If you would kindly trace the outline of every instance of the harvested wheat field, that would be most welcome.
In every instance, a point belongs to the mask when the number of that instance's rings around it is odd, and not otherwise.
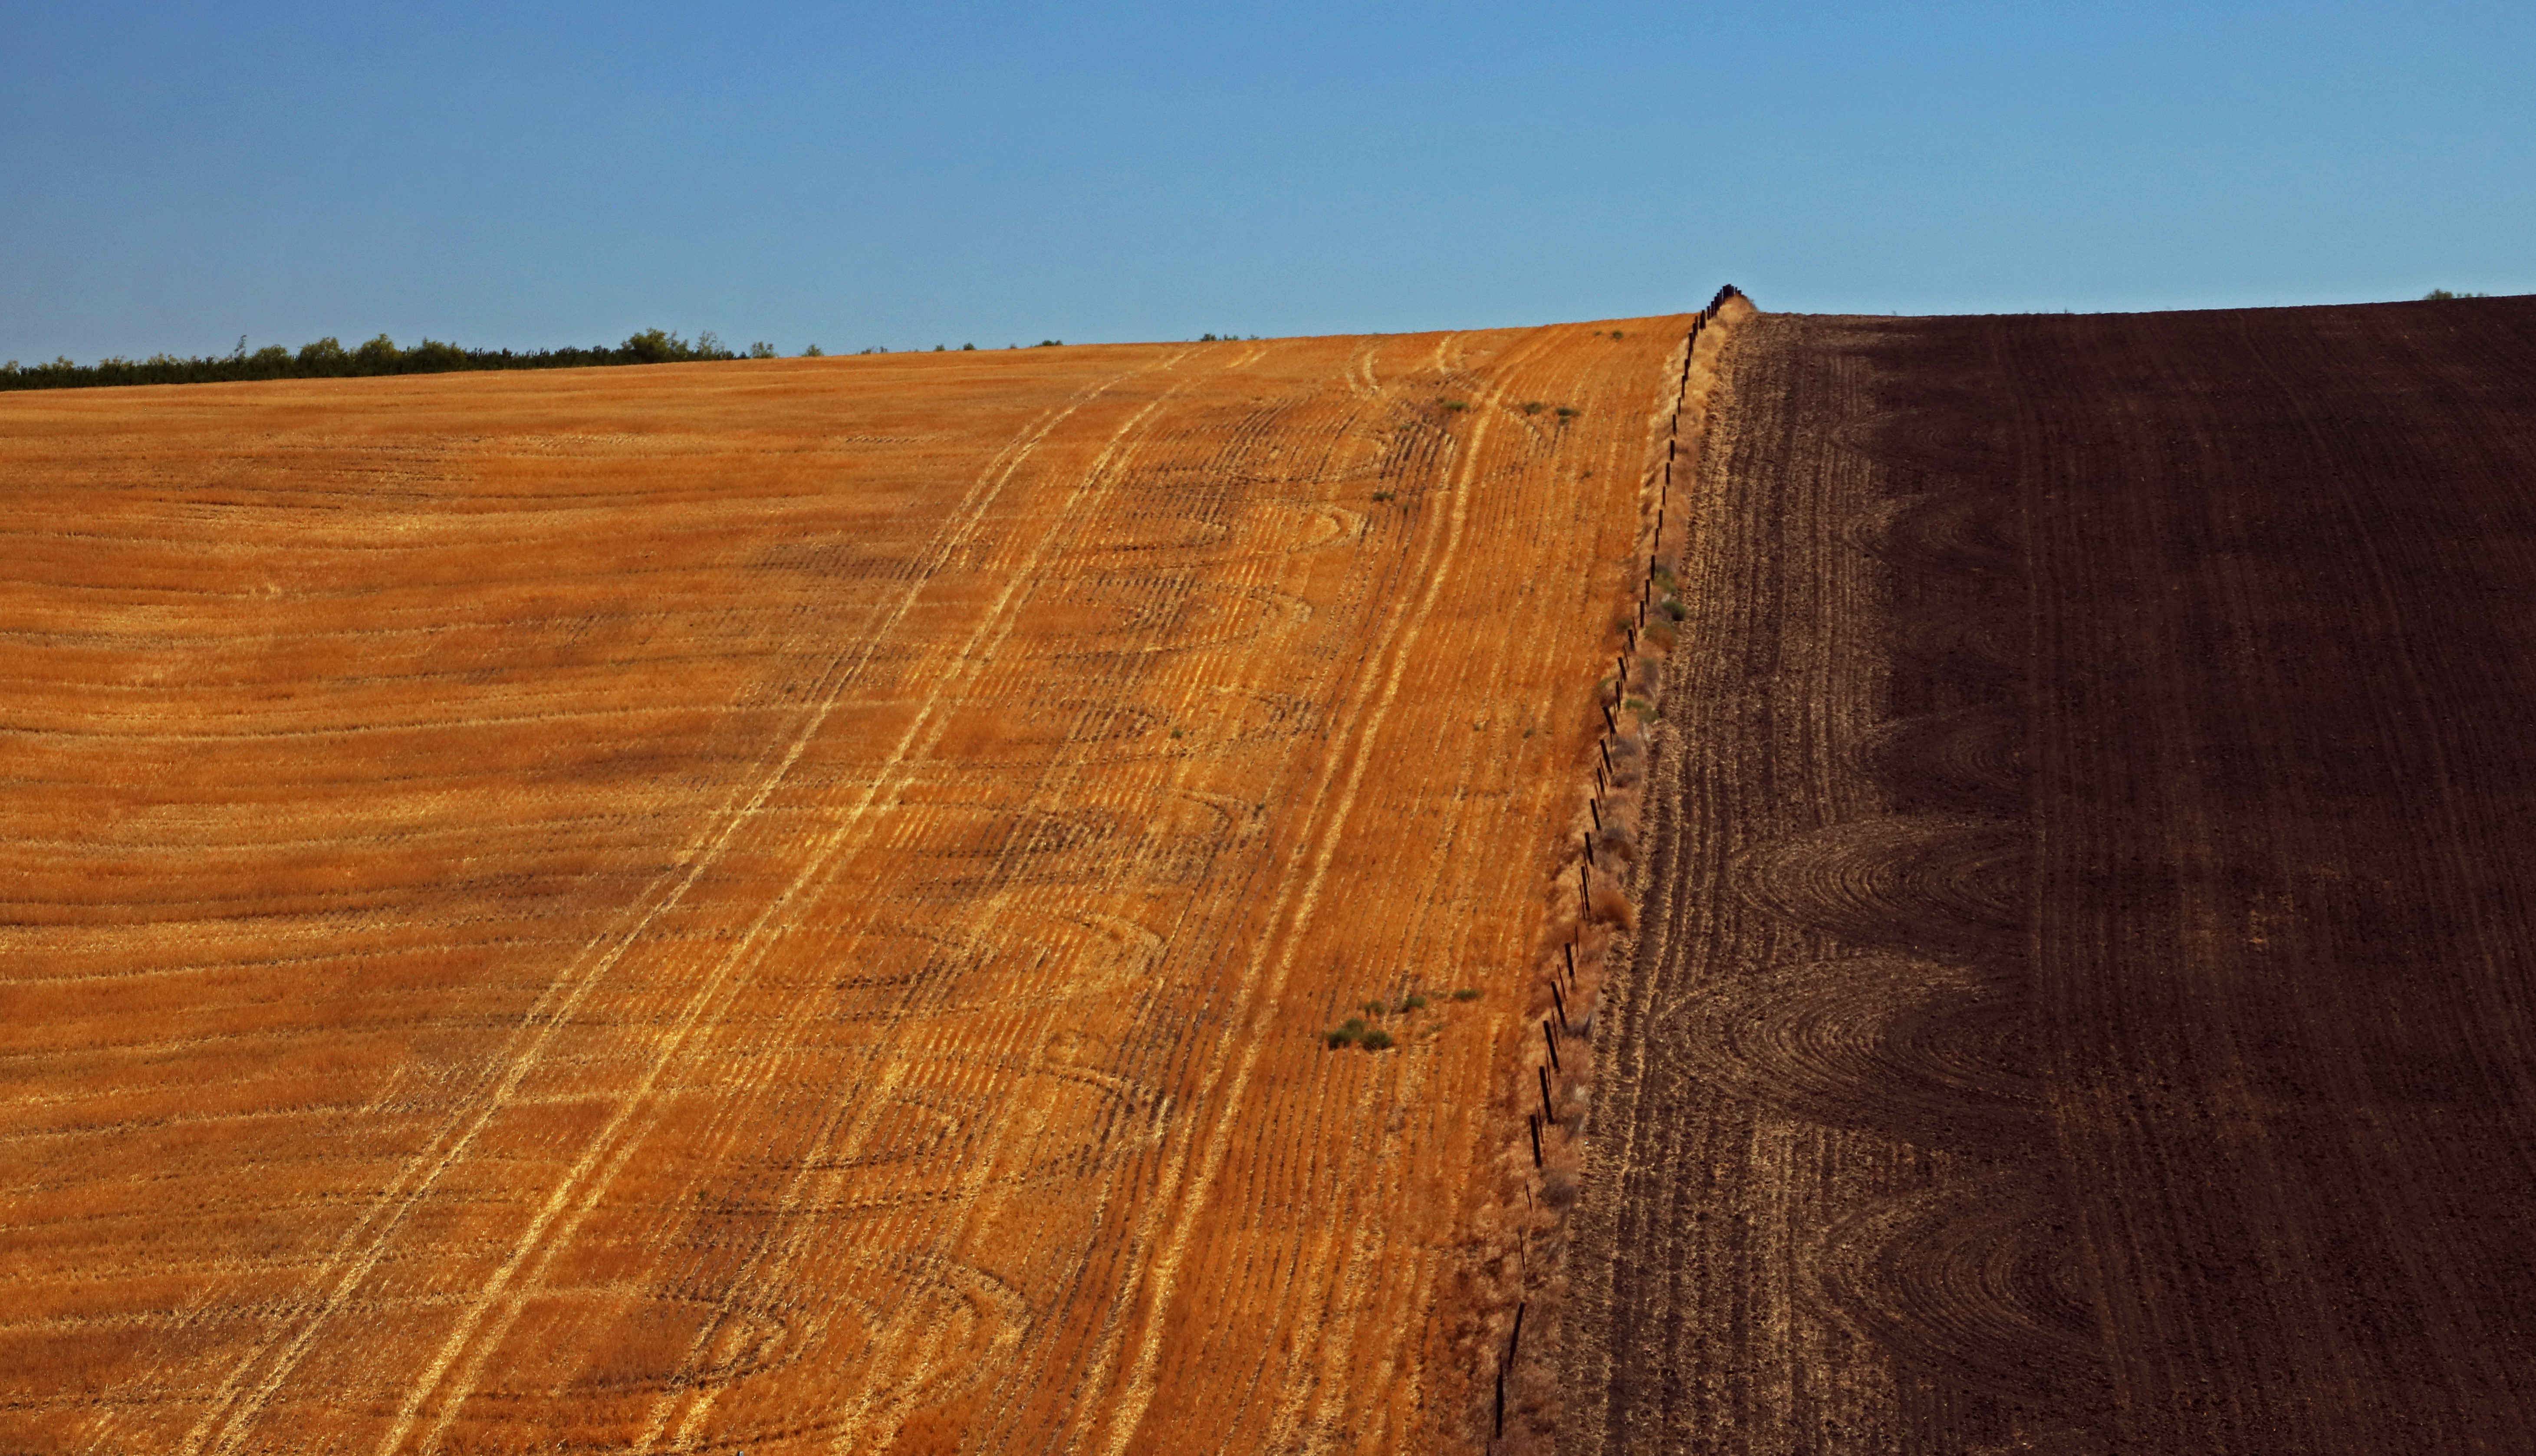
[[[1480,1432],[1490,1370],[1452,1307],[1532,1033],[1524,998],[1620,610],[1631,598],[1649,414],[1676,386],[1686,318],[1470,334],[1123,347],[22,395],[0,398],[0,631],[8,640],[0,837],[0,1450],[54,1453],[1449,1451]],[[1322,1034],[1370,999],[1435,1001],[1382,1017],[1393,1050],[1329,1049]]]
[[[1560,1450],[2116,1456],[2525,1452],[2536,1415],[2536,298],[2123,316],[1883,320],[1762,315],[1736,338],[1697,488],[1641,870],[1644,929],[1614,991],[1562,1359]]]

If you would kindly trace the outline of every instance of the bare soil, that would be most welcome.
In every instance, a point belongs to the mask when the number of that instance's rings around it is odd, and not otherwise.
[[[2536,905],[2524,884],[2536,824],[2536,300],[2155,315],[1891,320],[1762,316],[1744,326],[1709,448],[1646,834],[1645,929],[1613,1002],[1579,1232],[1565,1365],[1566,1451],[2248,1453],[2513,1452],[2536,1426]]]

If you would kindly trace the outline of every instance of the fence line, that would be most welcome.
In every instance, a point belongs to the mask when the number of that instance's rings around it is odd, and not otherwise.
[[[1576,975],[1576,954],[1584,928],[1592,917],[1591,870],[1595,862],[1594,841],[1605,832],[1600,799],[1615,781],[1611,745],[1618,730],[1617,711],[1625,704],[1629,669],[1659,572],[1675,464],[1680,455],[1681,413],[1686,402],[1693,358],[1702,333],[1730,300],[1744,296],[1733,285],[1721,285],[1706,307],[1695,315],[1683,345],[1683,359],[1670,419],[1650,553],[1638,600],[1635,624],[1626,629],[1626,644],[1617,660],[1613,693],[1608,703],[1595,695],[1606,728],[1597,740],[1595,791],[1588,801],[1595,829],[1584,841],[1584,856],[1578,863],[1578,921],[1562,948],[1566,979],[1572,988]],[[1573,1029],[1558,975],[1547,978],[1558,1021],[1555,1031],[1549,1020],[1543,1021],[1543,1060],[1534,1067],[1542,1110],[1525,1114],[1536,1178],[1546,1171],[1544,1125],[1555,1134],[1563,1128],[1571,1143],[1583,1134],[1582,1124],[1562,1125],[1554,1111],[1553,1080],[1561,1081],[1556,1032]],[[1515,1366],[1528,1296],[1518,1300],[1512,1329],[1494,1373],[1494,1415],[1490,1449],[1504,1436],[1507,1378]],[[1527,1261],[1523,1279],[1528,1287],[1533,1277]],[[1533,1188],[1526,1186],[1527,1202],[1532,1200]]]

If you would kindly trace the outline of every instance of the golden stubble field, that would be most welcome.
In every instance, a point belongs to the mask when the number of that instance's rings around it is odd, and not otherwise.
[[[1527,330],[20,395],[0,399],[0,1451],[180,1453],[572,1450],[1138,1452],[1453,1449],[1488,1374],[1449,1350],[1446,1302],[1528,1044],[1524,985],[1631,562],[1648,424],[1687,319]],[[1487,994],[1393,1020],[1398,1049],[1329,1051],[1319,1035],[1364,1001],[1468,985]]]

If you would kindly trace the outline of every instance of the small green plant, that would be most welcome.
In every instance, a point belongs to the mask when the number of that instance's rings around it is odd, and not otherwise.
[[[1465,1002],[1478,999],[1482,994],[1480,989],[1468,987],[1455,989],[1451,994],[1455,1001]]]
[[[1361,1018],[1351,1018],[1339,1027],[1324,1034],[1327,1046],[1334,1049],[1351,1045],[1366,1035],[1368,1029]]]
[[[1468,402],[1448,399],[1440,402],[1442,409],[1449,412],[1456,412],[1465,411],[1470,408]]]
[[[1526,401],[1521,404],[1520,409],[1527,415],[1536,414],[1548,407],[1541,401]]]
[[[1611,332],[1611,337],[1615,340],[1621,340],[1624,336],[1622,331],[1616,329]]]
[[[1183,729],[1174,727],[1171,731],[1171,736],[1175,739],[1183,737]]]
[[[1377,998],[1363,1003],[1363,1009],[1368,1017],[1378,1017],[1384,1014],[1385,1003]]]
[[[1371,499],[1376,502],[1386,502],[1395,498],[1397,492],[1389,491],[1377,491],[1372,493]]]
[[[1686,608],[1678,599],[1668,598],[1660,603],[1660,613],[1678,622],[1686,617]]]
[[[1398,1008],[1403,1014],[1423,1009],[1428,1004],[1426,998],[1422,994],[1413,993],[1403,998]]]
[[[1582,413],[1581,410],[1575,407],[1567,406],[1559,406],[1554,411],[1557,417],[1562,420],[1570,419]]]
[[[1390,1048],[1394,1044],[1394,1039],[1387,1033],[1378,1029],[1365,1031],[1358,1043],[1367,1051],[1377,1051]]]

